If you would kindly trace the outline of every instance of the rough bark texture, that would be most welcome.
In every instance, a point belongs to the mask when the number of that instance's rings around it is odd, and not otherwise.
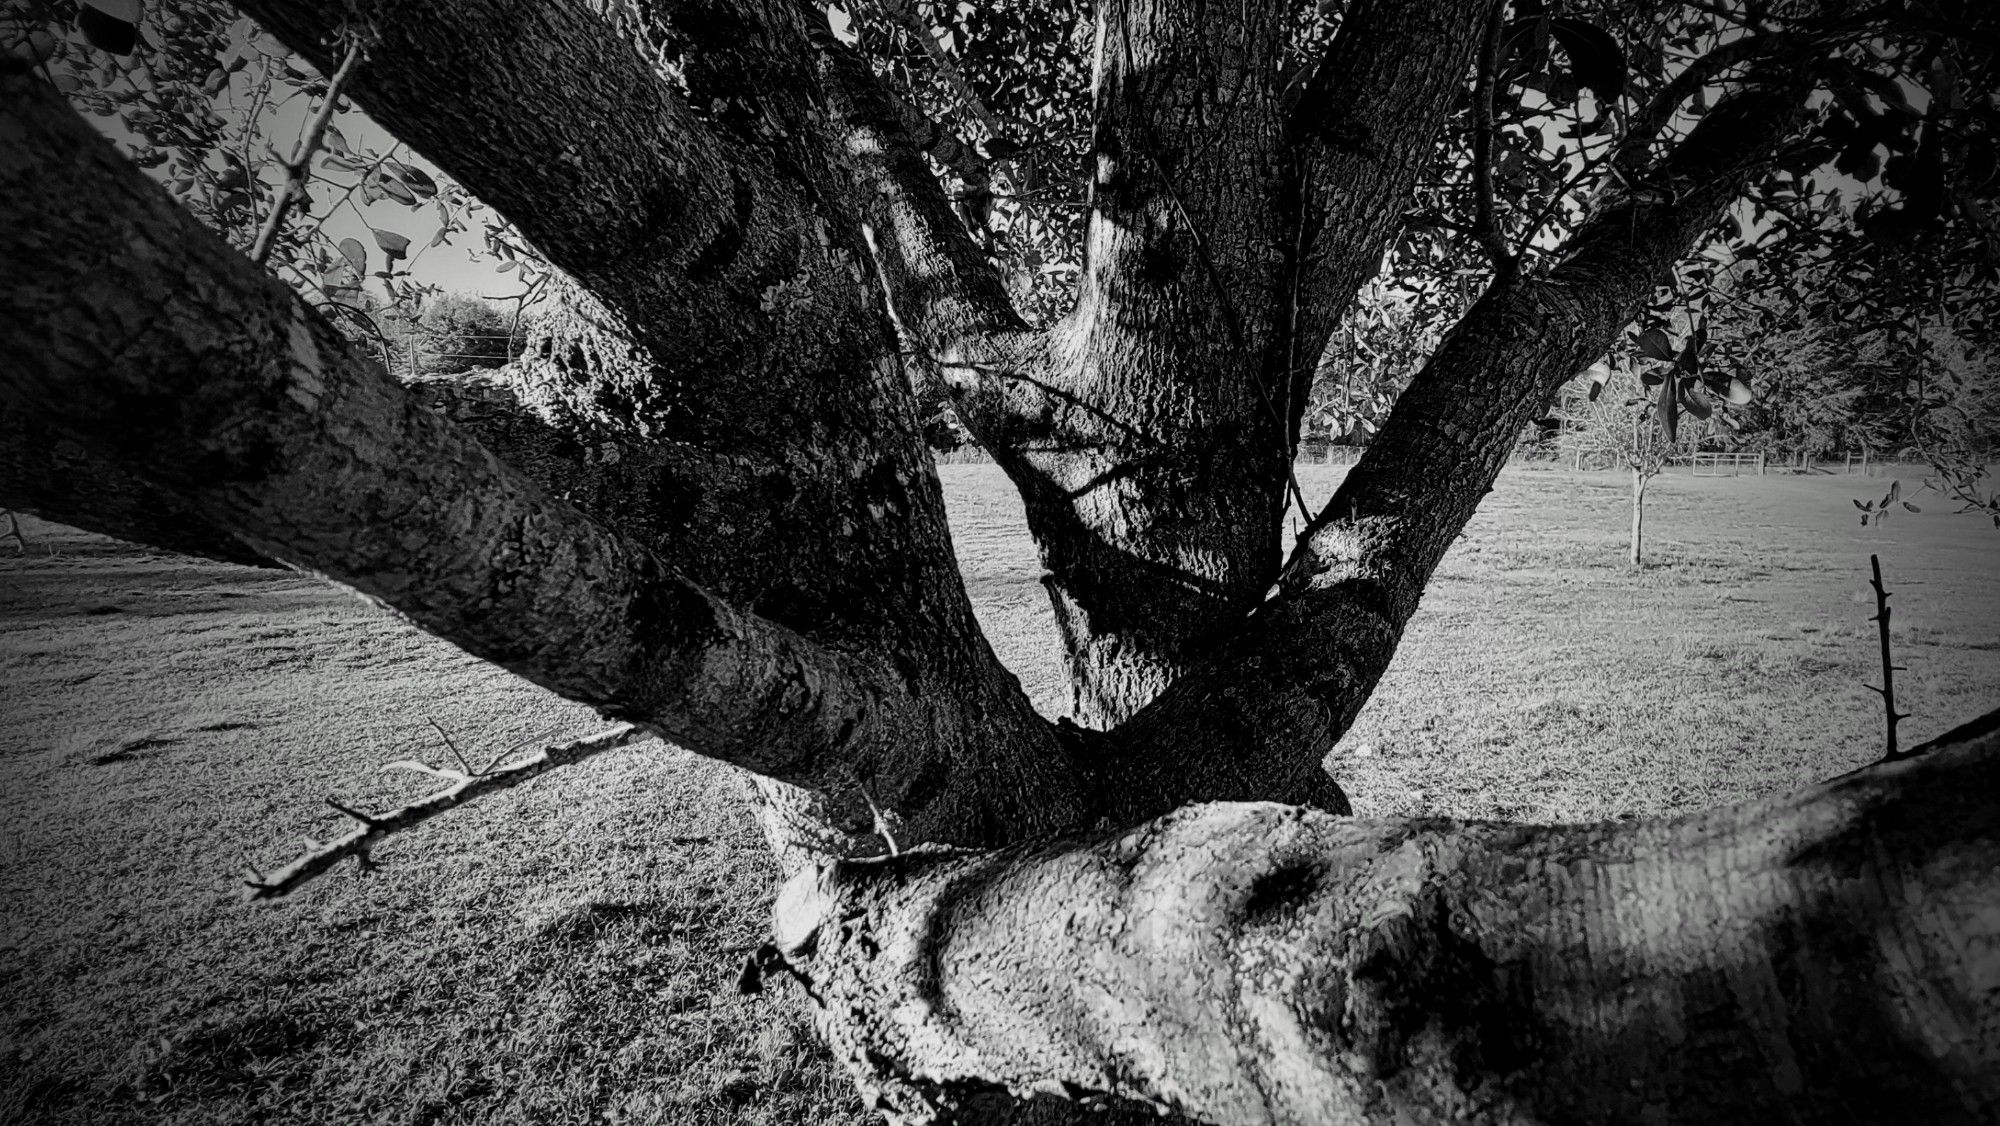
[[[1470,55],[1469,34],[1485,4],[1464,0],[1446,5],[1367,4],[1339,37],[1296,104],[1277,77],[1287,21],[1282,8],[1259,8],[1221,22],[1199,4],[1102,5],[1098,10],[1096,149],[1083,285],[1073,312],[1039,339],[957,342],[948,371],[966,418],[1020,486],[1045,566],[1074,690],[1072,716],[1087,727],[1112,727],[1154,698],[1257,602],[1277,571],[1278,532],[1300,417],[1316,358],[1356,287],[1372,273],[1421,168]]]
[[[352,97],[510,220],[576,284],[536,351],[501,376],[398,386],[292,295],[203,232],[20,66],[0,76],[0,190],[18,212],[0,234],[0,428],[85,450],[90,491],[16,449],[0,459],[0,502],[162,542],[182,529],[330,575],[481,657],[759,774],[766,827],[790,867],[867,848],[877,806],[903,841],[1021,848],[830,865],[795,881],[780,914],[780,945],[814,982],[831,1038],[893,1110],[967,1118],[1103,1095],[1239,1122],[1902,1117],[1977,1120],[1996,1111],[1993,842],[1994,735],[1784,801],[1630,829],[1345,823],[1292,807],[1183,803],[1268,800],[1345,810],[1321,763],[1384,671],[1432,573],[1551,391],[1598,355],[1803,116],[1810,86],[1782,36],[1729,54],[1751,69],[1685,140],[1627,146],[1621,185],[1545,271],[1504,275],[1447,337],[1282,569],[1277,546],[1304,387],[1334,321],[1379,260],[1475,51],[1486,0],[1356,2],[1317,68],[1281,84],[1284,12],[1159,1],[1100,5],[1089,255],[1076,309],[1042,332],[1022,322],[924,162],[965,157],[789,0],[454,0],[307,5],[245,0],[244,9],[322,66],[342,26],[366,31]],[[939,374],[1022,492],[1066,645],[1080,729],[1039,718],[979,632],[955,562],[898,339]],[[1673,90],[1637,116],[1647,130],[1672,117]]]
[[[0,377],[0,403],[32,422],[93,443],[123,473],[173,491],[193,513],[261,553],[329,575],[474,653],[609,715],[636,720],[691,749],[741,764],[768,777],[841,793],[883,778],[873,796],[924,835],[992,839],[1046,815],[1026,799],[1053,795],[1060,816],[1065,778],[1008,774],[1005,762],[948,773],[933,757],[939,713],[982,707],[979,695],[919,699],[910,675],[876,654],[835,651],[731,605],[536,486],[407,393],[277,280],[258,272],[147,181],[40,81],[16,70],[0,76],[0,186],[35,217],[0,230],[0,306],[9,310],[1,343],[21,360]],[[863,802],[818,809],[858,835],[873,829]],[[997,820],[993,801],[1009,788],[1021,819]]]
[[[1084,814],[1061,747],[977,630],[950,547],[935,470],[916,425],[913,399],[869,277],[870,258],[837,164],[842,133],[816,98],[816,64],[797,10],[787,5],[659,5],[643,20],[606,21],[584,4],[469,0],[461,4],[359,6],[377,36],[351,88],[360,105],[517,223],[583,290],[570,312],[636,350],[628,362],[601,364],[581,355],[534,354],[518,371],[522,397],[596,467],[625,457],[589,489],[613,495],[628,482],[641,487],[632,530],[671,564],[735,604],[819,642],[890,665],[925,718],[897,761],[858,772],[853,782],[895,813],[929,804],[944,785],[981,795],[959,806],[953,837],[996,841],[1077,822]],[[253,2],[242,5],[295,48],[320,60],[346,10]],[[677,50],[698,116],[635,48]],[[576,159],[529,167],[510,154],[568,150]],[[789,825],[806,815],[786,798],[773,815]]]
[[[946,852],[838,864],[794,877],[775,910],[776,937],[864,1088],[883,1092],[902,1121],[954,1121],[957,1107],[995,1088],[1083,1100],[1134,1099],[1217,1123],[1824,1122],[1987,1123],[2000,1114],[2000,735],[1989,729],[1912,761],[1875,766],[1799,794],[1653,823],[1575,826],[1354,821],[1272,804],[1202,804],[1117,834],[977,855]]]
[[[1206,659],[1110,736],[1090,762],[1120,821],[1155,816],[1189,800],[1269,800],[1281,786],[1307,787],[1386,667],[1434,569],[1496,479],[1517,437],[1562,382],[1603,354],[1696,237],[1714,224],[1774,145],[1797,126],[1810,84],[1787,74],[1752,86],[1712,110],[1687,140],[1629,194],[1608,198],[1572,240],[1572,251],[1544,274],[1505,280],[1476,302],[1413,381],[1363,457],[1301,538],[1270,594],[1233,634],[1213,643]]]
[[[13,410],[0,408],[0,494],[8,508],[133,542],[230,563],[254,566],[275,566],[274,561],[208,525],[175,494],[122,472],[113,464],[93,454],[92,443],[69,439]]]

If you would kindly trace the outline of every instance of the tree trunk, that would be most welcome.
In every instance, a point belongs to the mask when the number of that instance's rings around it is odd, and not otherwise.
[[[1064,1120],[1076,1098],[1130,1100],[1226,1121],[1831,1119],[1851,1105],[1973,1119],[1992,1112],[1997,983],[1971,955],[1991,943],[1993,737],[1782,801],[1656,825],[1577,827],[1344,823],[1309,809],[1186,803],[1270,800],[1344,810],[1320,763],[1368,698],[1439,563],[1553,389],[1605,350],[1807,111],[1810,71],[1780,57],[1595,198],[1595,212],[1545,266],[1498,278],[1445,339],[1282,569],[1276,549],[1305,387],[1330,327],[1397,229],[1493,7],[1485,0],[1351,5],[1328,52],[1282,82],[1291,28],[1281,9],[1100,4],[1088,256],[1076,309],[1044,333],[1025,326],[930,177],[907,111],[807,8],[777,0],[625,6],[510,0],[302,5],[246,0],[244,7],[317,62],[344,27],[372,32],[351,96],[515,223],[577,286],[559,323],[501,379],[399,387],[288,291],[202,232],[19,64],[0,64],[0,193],[21,213],[0,231],[0,407],[89,447],[111,472],[161,490],[217,534],[347,583],[449,640],[568,696],[758,773],[766,825],[794,878],[777,917],[781,954],[813,982],[829,1039],[888,1108],[910,1116],[1008,1116],[1027,1095]],[[976,628],[896,339],[947,381],[965,416],[1019,487],[1044,561],[1083,729],[1043,721]],[[916,851],[858,864],[880,819]],[[1632,560],[1646,480],[1635,473]]]
[[[955,1121],[959,1106],[985,1092],[1139,1100],[1217,1124],[1622,1122],[1993,1123],[2000,1110],[2000,719],[1998,712],[1949,736],[1922,758],[1874,766],[1799,794],[1655,822],[1566,826],[1354,821],[1270,804],[1196,805],[1130,831],[985,854],[939,852],[831,866],[793,878],[773,911],[777,945],[807,984],[838,1052],[908,1122]]]
[[[1650,475],[1635,466],[1631,471],[1632,485],[1630,519],[1628,564],[1634,568],[1643,566],[1643,505]]]

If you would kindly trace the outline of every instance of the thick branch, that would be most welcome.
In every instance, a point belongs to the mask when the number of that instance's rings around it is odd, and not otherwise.
[[[931,361],[987,335],[1025,332],[1027,327],[1006,295],[997,271],[960,223],[923,160],[923,148],[908,127],[913,111],[886,89],[857,52],[837,45],[822,47],[822,67],[850,177],[849,196],[871,234],[870,250],[893,317]]]
[[[1800,123],[1810,79],[1771,75],[1718,105],[1655,172],[1656,188],[1613,199],[1575,234],[1567,257],[1544,277],[1503,281],[1476,303],[1406,390],[1370,448],[1305,533],[1272,594],[1240,627],[1212,642],[1210,658],[1112,735],[1104,760],[1105,788],[1122,803],[1113,817],[1137,819],[1201,798],[1298,800],[1303,789],[1318,785],[1319,759],[1345,730],[1386,667],[1433,571],[1494,481],[1521,430],[1561,383],[1604,353],[1695,238],[1711,228],[1763,159]]]
[[[170,492],[130,474],[94,451],[93,443],[75,441],[13,409],[0,405],[0,507],[24,512],[94,532],[179,553],[250,566],[276,566],[275,561],[248,547],[235,537],[212,527]]]
[[[263,554],[321,572],[377,599],[459,646],[604,713],[637,721],[687,747],[787,780],[818,784],[860,768],[897,696],[885,678],[769,623],[735,610],[521,478],[401,388],[279,282],[255,269],[133,169],[47,86],[17,68],[0,77],[1,127],[18,142],[0,147],[0,187],[18,211],[0,233],[0,345],[16,358],[0,380],[0,403],[32,422],[89,442],[104,460],[181,498],[190,511]]]
[[[1652,147],[1687,102],[1703,89],[1720,82],[1727,71],[1775,49],[1779,45],[1766,35],[1744,35],[1720,44],[1692,61],[1677,74],[1653,92],[1646,104],[1632,115],[1614,153],[1612,166],[1617,173],[1630,179],[1643,175],[1651,162],[1648,157]]]
[[[907,1122],[951,1121],[954,1108],[987,1091],[1138,1100],[1214,1123],[1831,1122],[1990,1123],[2000,1112],[2000,913],[2000,736],[1990,731],[1914,761],[1879,765],[1793,795],[1674,820],[1587,826],[1518,826],[1456,821],[1359,822],[1271,804],[1194,806],[1116,836],[982,854],[939,852],[835,865],[794,878],[776,906],[777,949],[810,984],[822,1025],[855,1074]]]
[[[1399,2],[1350,5],[1343,24],[1292,114],[1292,131],[1311,140],[1302,186],[1311,255],[1298,264],[1303,280],[1299,297],[1300,335],[1296,348],[1301,403],[1328,335],[1346,312],[1358,288],[1375,275],[1421,175],[1435,160],[1437,138],[1478,54],[1491,5],[1485,0],[1451,0],[1445,3]]]

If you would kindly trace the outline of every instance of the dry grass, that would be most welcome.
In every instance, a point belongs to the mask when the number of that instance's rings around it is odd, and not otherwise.
[[[789,1001],[737,997],[735,968],[760,933],[773,871],[726,770],[678,752],[633,748],[462,811],[384,849],[385,870],[365,881],[343,876],[268,908],[237,905],[232,877],[245,851],[266,865],[286,858],[298,837],[338,829],[317,798],[330,789],[367,804],[421,793],[423,778],[372,770],[389,759],[441,756],[425,716],[478,748],[595,729],[586,715],[309,579],[192,563],[29,522],[33,551],[0,570],[0,1122],[861,1122],[863,1113]],[[1382,688],[1331,762],[1367,815],[1427,811],[1537,819],[1599,818],[1699,807],[1827,776],[1869,758],[1881,735],[1865,576],[1869,551],[1881,552],[1892,591],[1912,741],[1992,706],[2000,676],[2000,532],[1932,511],[1862,530],[1847,502],[1857,478],[1662,479],[1648,508],[1657,566],[1635,573],[1622,567],[1623,479],[1510,469],[1444,567]],[[966,577],[997,647],[1045,707],[1063,698],[1038,571],[1010,492],[990,465],[945,469]],[[1307,492],[1325,497],[1342,471],[1304,469]]]

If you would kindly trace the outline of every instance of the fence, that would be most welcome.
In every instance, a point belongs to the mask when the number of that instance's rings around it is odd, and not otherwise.
[[[1698,452],[1690,455],[1690,471],[1692,476],[1701,477],[1737,476],[1750,469],[1762,475],[1766,468],[1766,459],[1763,453],[1708,453]]]
[[[455,334],[450,338],[454,347],[441,349],[412,337],[397,339],[377,339],[377,350],[385,367],[394,373],[421,374],[449,374],[479,367],[495,367],[518,358],[525,348],[525,334]]]
[[[1295,464],[1306,465],[1353,466],[1364,451],[1361,447],[1334,446],[1318,449],[1303,447],[1298,451]],[[937,465],[992,464],[994,459],[979,446],[968,445],[952,450],[932,450],[934,460]]]

